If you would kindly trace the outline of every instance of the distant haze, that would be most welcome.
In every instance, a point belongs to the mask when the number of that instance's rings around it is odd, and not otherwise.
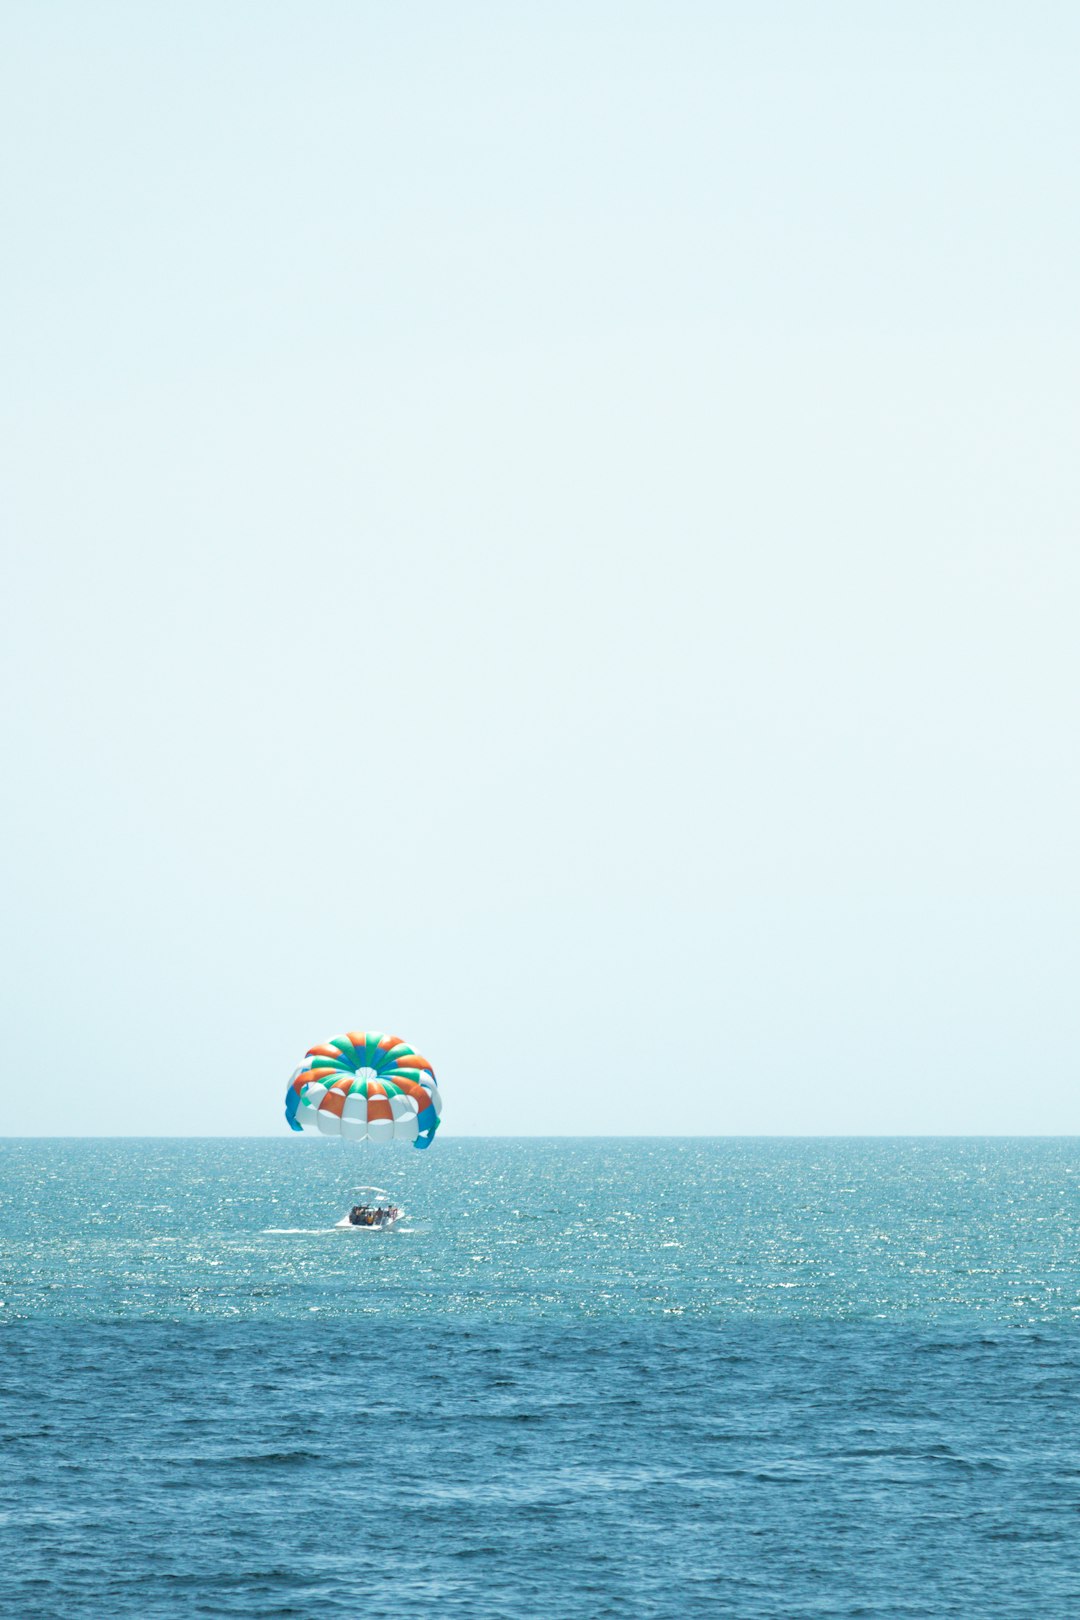
[[[1079,10],[1072,4],[365,3],[64,4],[9,7],[0,70],[3,754],[2,1037],[6,1132],[278,1133],[284,1083],[309,1044],[349,1028],[397,1031],[434,1062],[453,1133],[1077,1132],[1079,527],[1077,470]]]

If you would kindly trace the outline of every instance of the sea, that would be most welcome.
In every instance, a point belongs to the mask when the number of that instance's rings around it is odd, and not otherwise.
[[[1080,1614],[1080,1139],[441,1139],[429,1151],[346,1156],[332,1141],[284,1139],[0,1141],[0,1614],[22,1620],[194,1617],[523,1620],[685,1619],[1075,1620]],[[335,1230],[360,1181],[384,1186],[408,1212],[396,1233]]]

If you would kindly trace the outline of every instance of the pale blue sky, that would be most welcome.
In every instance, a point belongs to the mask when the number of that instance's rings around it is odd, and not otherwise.
[[[144,4],[9,4],[0,61],[4,721],[0,829],[8,865],[0,978],[7,1131],[277,1133],[284,1082],[308,1044],[350,1027],[394,1029],[432,1058],[453,1132],[1077,1132],[1078,684],[1077,312],[1080,11],[1073,4],[362,4]]]

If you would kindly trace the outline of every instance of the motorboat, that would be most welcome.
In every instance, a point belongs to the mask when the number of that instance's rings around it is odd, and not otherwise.
[[[371,1186],[357,1187],[357,1201],[343,1218],[336,1223],[335,1229],[357,1231],[393,1231],[405,1217],[406,1212],[385,1189]]]

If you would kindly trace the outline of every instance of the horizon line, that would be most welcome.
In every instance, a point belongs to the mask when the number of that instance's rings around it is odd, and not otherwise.
[[[677,1133],[451,1133],[444,1141],[683,1141],[906,1141],[995,1140],[1069,1141],[1080,1140],[1080,1132],[968,1131],[942,1132],[923,1131],[919,1132],[793,1132]],[[311,1142],[335,1142],[341,1138],[319,1136],[312,1132],[294,1133],[223,1133],[219,1134],[133,1133],[32,1134],[28,1133],[0,1133],[0,1142],[35,1141],[261,1141],[293,1142],[299,1136]],[[391,1147],[386,1144],[373,1144],[377,1148]]]

